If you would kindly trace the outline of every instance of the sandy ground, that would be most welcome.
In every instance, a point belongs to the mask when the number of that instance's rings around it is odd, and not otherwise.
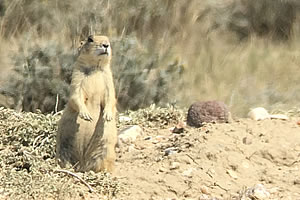
[[[119,150],[116,170],[114,175],[126,186],[126,191],[118,195],[117,199],[213,199],[238,199],[238,193],[257,184],[262,184],[270,194],[269,199],[276,199],[293,200],[300,199],[300,128],[297,124],[297,118],[286,121],[276,120],[254,121],[250,119],[240,119],[228,124],[208,124],[199,129],[186,127],[183,133],[174,134],[168,129],[161,130],[155,129],[144,129],[144,134],[131,145],[123,145]]]
[[[256,121],[249,119],[238,119],[230,123],[220,124],[207,124],[200,128],[185,127],[174,132],[169,126],[165,125],[161,128],[145,128],[157,126],[149,126],[145,123],[152,120],[137,120],[144,133],[131,144],[121,144],[117,150],[117,156],[116,168],[113,175],[87,172],[83,173],[76,172],[77,176],[82,177],[95,191],[90,193],[88,188],[77,178],[66,173],[57,172],[60,170],[54,157],[55,139],[58,116],[29,113],[18,113],[11,110],[1,109],[0,117],[0,199],[82,199],[89,200],[94,199],[133,200],[179,200],[184,199],[207,200],[260,200],[264,199],[281,200],[300,200],[300,127],[297,123],[300,118],[296,117],[286,121],[280,120],[272,120]],[[250,189],[259,184],[264,188],[264,196],[248,196]],[[150,119],[159,119],[158,125],[171,115],[155,115],[156,117]],[[105,197],[109,193],[111,198]]]

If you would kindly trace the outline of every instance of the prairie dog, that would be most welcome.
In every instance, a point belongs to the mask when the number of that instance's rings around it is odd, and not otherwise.
[[[76,170],[81,171],[87,171],[92,170],[96,172],[104,170],[112,171],[116,157],[115,152],[115,147],[117,140],[117,131],[115,118],[116,112],[116,105],[115,92],[110,64],[112,55],[109,40],[106,36],[98,36],[89,36],[82,44],[80,48],[78,57],[73,68],[72,79],[70,89],[70,97],[59,123],[57,137],[56,153],[59,164],[64,167],[69,163],[76,166]]]

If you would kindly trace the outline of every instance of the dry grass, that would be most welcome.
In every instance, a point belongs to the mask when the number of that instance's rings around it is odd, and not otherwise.
[[[83,173],[75,173],[80,177],[93,188],[94,193],[89,193],[89,189],[74,177],[62,172],[55,159],[55,137],[57,130],[57,122],[61,116],[57,115],[44,115],[40,113],[21,112],[17,112],[13,110],[0,107],[0,151],[1,155],[0,160],[0,199],[71,199],[88,198],[90,196],[101,200],[101,195],[105,195],[110,198],[116,195],[122,188],[118,180],[107,173],[95,173],[91,172]],[[69,169],[72,174],[73,169]]]
[[[1,70],[14,67],[16,55],[27,50],[35,44],[56,44],[63,47],[72,53],[80,40],[87,35],[94,33],[107,34],[113,41],[115,55],[113,67],[116,75],[116,86],[121,109],[135,109],[146,106],[152,103],[163,105],[167,103],[176,103],[181,106],[187,106],[197,100],[203,100],[216,99],[224,101],[229,105],[234,114],[244,116],[248,109],[255,106],[264,106],[270,109],[289,109],[294,106],[298,106],[300,85],[298,79],[300,71],[296,69],[300,65],[299,48],[299,25],[296,19],[299,9],[298,1],[278,1],[262,0],[257,1],[227,0],[221,3],[213,0],[200,1],[192,0],[187,3],[179,0],[151,1],[144,0],[138,1],[101,0],[97,1],[88,0],[62,1],[38,0],[5,0],[0,3],[0,38],[1,42],[0,51],[2,58],[0,62]],[[54,52],[52,57],[61,56],[61,53]],[[2,80],[1,89],[6,87]],[[178,69],[184,67],[183,73]],[[21,92],[9,91],[15,94]]]

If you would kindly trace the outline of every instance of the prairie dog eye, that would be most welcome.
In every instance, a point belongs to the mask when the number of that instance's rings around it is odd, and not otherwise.
[[[90,35],[88,38],[88,41],[89,43],[94,42],[94,41]]]

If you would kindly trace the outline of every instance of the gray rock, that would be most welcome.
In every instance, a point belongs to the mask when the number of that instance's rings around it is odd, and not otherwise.
[[[139,136],[143,135],[143,131],[141,127],[137,125],[133,125],[135,126],[131,126],[125,129],[120,132],[118,138],[120,142],[129,144],[130,143],[134,142],[137,138]]]

